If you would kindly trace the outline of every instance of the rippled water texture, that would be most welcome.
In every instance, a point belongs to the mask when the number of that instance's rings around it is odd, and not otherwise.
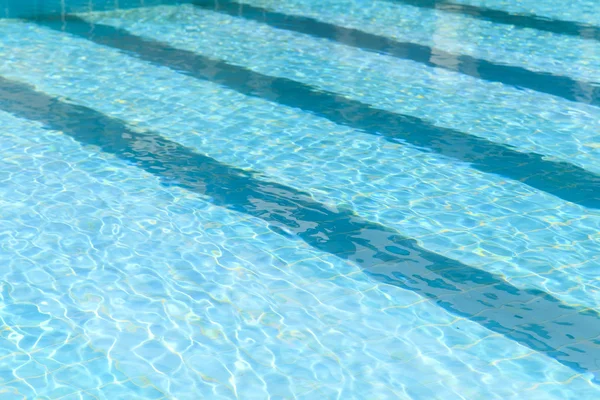
[[[3,0],[0,23],[0,266],[0,399],[541,399],[598,399],[600,394],[600,11],[593,1],[435,0],[263,0],[133,1],[94,3],[83,1],[17,3]]]

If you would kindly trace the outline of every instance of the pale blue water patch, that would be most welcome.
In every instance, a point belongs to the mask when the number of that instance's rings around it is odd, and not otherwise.
[[[538,93],[487,82],[459,74],[428,68],[412,62],[362,51],[333,43],[329,41],[272,28],[255,22],[207,11],[198,11],[187,6],[139,9],[123,13],[85,15],[85,19],[124,28],[134,34],[169,43],[173,46],[248,67],[253,71],[274,76],[288,78],[340,94],[385,110],[423,118],[438,126],[450,128],[529,151],[569,161],[595,172],[600,172],[600,108],[576,104]],[[361,74],[355,73],[358,65]]]
[[[585,82],[599,82],[597,71],[600,67],[600,42],[531,29],[517,29],[509,25],[501,25],[488,21],[475,19],[459,14],[451,14],[443,11],[417,7],[390,0],[367,1],[361,0],[337,0],[330,2],[313,2],[309,0],[294,0],[283,3],[271,0],[243,0],[238,3],[262,7],[292,16],[304,16],[341,27],[351,28],[404,42],[416,43],[457,55],[466,55],[504,65],[517,66],[542,73],[550,73],[560,76],[566,76]],[[585,101],[586,92],[582,90],[580,94],[581,100]],[[210,0],[202,0],[202,4],[210,4]],[[241,7],[240,15],[244,15],[244,8]]]
[[[447,13],[463,15],[473,18],[491,22],[497,24],[508,25],[518,29],[531,29],[576,37],[588,40],[600,40],[600,28],[593,25],[559,19],[553,19],[529,13],[513,13],[499,9],[472,5],[467,4],[455,3],[449,0],[387,0],[397,3],[405,4],[418,7],[442,11]]]
[[[114,376],[123,387],[118,395],[126,396],[127,382],[153,382],[164,390],[168,382],[161,375],[181,360],[165,359],[165,353],[179,354],[192,363],[191,368],[177,368],[169,383],[170,391],[154,396],[140,390],[136,394],[145,398],[183,396],[191,399],[195,391],[211,392],[211,387],[231,398],[230,375],[240,363],[241,375],[253,375],[243,354],[251,349],[250,358],[264,358],[263,365],[268,368],[278,357],[265,344],[261,328],[271,335],[277,327],[283,342],[300,351],[307,327],[293,330],[294,311],[289,314],[274,312],[247,297],[256,283],[243,258],[250,257],[263,285],[270,280],[274,281],[273,296],[284,304],[293,304],[301,300],[304,307],[316,300],[301,286],[319,287],[325,296],[336,295],[319,281],[314,265],[329,265],[332,272],[340,269],[315,255],[305,254],[295,261],[294,271],[272,255],[261,255],[256,246],[269,234],[266,225],[253,230],[253,224],[214,208],[196,196],[164,189],[152,183],[152,178],[96,152],[88,153],[63,135],[43,130],[33,124],[2,114],[4,133],[3,170],[11,175],[3,184],[3,225],[19,235],[8,240],[1,253],[10,269],[3,277],[3,321],[12,331],[3,347],[16,343],[14,351],[25,356],[22,367],[17,359],[10,359],[15,376],[2,381],[5,390],[19,390],[24,396],[69,394],[67,386],[56,392],[52,385],[61,381],[60,371],[73,372],[78,368],[83,392],[108,398],[104,384]],[[35,380],[36,373],[27,368],[27,353],[31,346],[35,362],[53,363],[46,388]],[[273,236],[279,253],[302,254],[301,246]],[[86,345],[105,359],[105,373],[96,365],[88,369]],[[235,332],[236,314],[246,320],[248,327],[237,332],[238,344],[218,337]],[[295,381],[293,372],[288,379],[274,371],[270,379],[273,384]],[[319,303],[323,316],[331,319],[332,302]],[[294,273],[310,271],[310,279],[291,278],[286,270]],[[195,370],[218,384],[203,383],[201,377],[187,376]],[[73,246],[73,241],[80,243],[76,252],[65,253],[64,245]],[[299,375],[309,373],[298,359],[296,366]],[[37,188],[26,182],[33,178],[43,180]],[[285,388],[270,387],[274,393],[286,394]],[[295,300],[294,290],[299,290],[305,298]],[[134,375],[124,377],[120,370],[135,371]],[[319,333],[318,324],[312,322],[310,331]],[[88,383],[96,374],[105,381]],[[284,359],[295,358],[293,350],[283,355]],[[48,357],[52,345],[60,351]],[[364,338],[383,339],[370,333]],[[318,389],[307,382],[307,391]],[[46,340],[55,339],[47,350]],[[239,304],[231,295],[246,301]],[[246,286],[236,292],[238,284]],[[413,296],[408,304],[419,300]],[[351,301],[346,292],[342,297]]]
[[[2,390],[27,397],[92,396],[109,399],[138,397],[195,399],[200,394],[216,398],[263,398],[267,395],[310,399],[316,396],[351,398],[457,398],[483,395],[487,398],[574,398],[573,394],[595,398],[599,389],[584,377],[473,323],[451,315],[413,293],[366,280],[353,265],[307,248],[303,243],[274,234],[264,222],[210,205],[206,198],[174,187],[164,188],[154,176],[100,151],[97,146],[83,146],[61,133],[42,128],[39,124],[0,113],[4,129],[1,168],[7,174],[1,187],[2,227],[9,227],[0,257],[9,267],[3,274],[1,318],[7,333],[0,348],[12,354],[2,377]],[[77,129],[94,127],[94,119],[90,113],[85,126],[73,120],[67,124]]]
[[[339,127],[324,120],[264,101],[248,98],[210,83],[195,80],[162,68],[154,67],[104,47],[27,24],[30,30],[19,52],[7,53],[6,58],[11,60],[3,73],[16,79],[25,79],[51,94],[68,96],[82,103],[136,123],[141,128],[159,130],[163,135],[231,164],[262,171],[294,187],[302,188],[332,206],[344,203],[368,219],[383,222],[418,240],[429,249],[507,277],[517,284],[544,288],[569,302],[594,305],[598,299],[595,277],[598,270],[598,217],[588,211],[534,191],[521,184],[484,175],[461,164],[407,147],[375,140],[369,135]],[[117,63],[122,67],[118,74],[106,67]],[[10,29],[24,24],[10,23]]]
[[[535,14],[543,17],[552,18],[560,20],[566,20],[582,22],[597,26],[600,26],[600,9],[596,0],[580,0],[570,1],[567,6],[563,7],[565,3],[554,1],[516,0],[453,0],[453,2],[460,4],[467,4],[509,11],[515,13]]]

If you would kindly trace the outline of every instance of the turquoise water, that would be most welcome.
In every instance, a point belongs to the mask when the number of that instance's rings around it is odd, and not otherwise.
[[[596,399],[600,397],[600,44],[600,12],[591,0],[564,3],[527,1],[351,0],[232,1],[87,3],[82,1],[15,3],[6,0],[0,26],[0,278],[0,398],[5,399],[315,399]]]

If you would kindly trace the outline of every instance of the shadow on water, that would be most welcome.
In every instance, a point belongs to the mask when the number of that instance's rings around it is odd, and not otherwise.
[[[132,35],[125,30],[101,24],[91,24],[75,16],[67,16],[65,21],[49,20],[34,21],[40,25],[87,39],[99,44],[125,51],[129,55],[187,74],[196,78],[213,82],[247,95],[261,98],[312,113],[338,124],[361,130],[369,134],[381,136],[392,142],[407,143],[426,151],[430,151],[468,163],[474,168],[486,173],[491,173],[515,180],[563,199],[586,207],[600,209],[600,176],[570,163],[546,160],[541,154],[520,152],[509,146],[496,143],[458,131],[433,125],[422,119],[374,108],[369,105],[289,79],[269,76],[218,60],[214,60],[193,52],[174,48],[166,44]]]
[[[86,107],[58,100],[21,83],[0,78],[0,108],[19,117],[40,122],[49,128],[63,132],[84,145],[94,145],[158,177],[164,184],[177,186],[210,197],[216,205],[262,219],[272,226],[293,233],[314,248],[353,262],[375,280],[416,292],[449,312],[476,322],[521,344],[542,353],[579,372],[590,372],[597,378],[600,365],[600,315],[592,310],[568,306],[549,294],[536,289],[520,289],[492,274],[420,248],[417,243],[384,226],[363,219],[349,211],[332,209],[316,201],[307,194],[288,186],[260,179],[253,173],[224,164],[167,139],[157,133],[133,131],[123,122]]]

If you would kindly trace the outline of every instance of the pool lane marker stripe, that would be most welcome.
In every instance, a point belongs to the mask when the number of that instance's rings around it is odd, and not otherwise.
[[[380,136],[391,142],[413,145],[422,150],[434,152],[450,158],[469,163],[471,167],[485,173],[490,173],[521,182],[534,188],[588,208],[600,209],[600,176],[568,162],[546,160],[543,155],[517,151],[511,146],[499,144],[455,130],[434,125],[422,119],[375,108],[370,105],[290,79],[270,76],[219,60],[214,60],[197,53],[172,47],[167,44],[134,35],[123,29],[101,24],[93,24],[74,16],[65,16],[65,22],[49,19],[34,21],[42,26],[83,38],[99,44],[121,50],[127,54],[161,66],[166,67],[199,79],[211,81],[249,96],[257,97],[286,106],[296,108],[330,120],[335,123],[357,129],[369,134]]]
[[[421,248],[416,242],[383,225],[368,221],[347,210],[336,210],[316,201],[309,195],[292,187],[258,178],[256,173],[224,164],[153,132],[140,132],[133,130],[123,121],[110,117],[90,108],[52,97],[25,84],[0,77],[0,108],[18,117],[40,122],[48,128],[62,132],[84,145],[94,146],[156,176],[164,184],[179,187],[209,197],[215,205],[262,219],[277,232],[283,230],[292,233],[314,248],[353,262],[374,280],[413,291],[453,314],[466,318],[534,350],[553,358],[576,371],[591,373],[595,380],[599,379],[600,359],[600,314],[595,311],[565,304],[548,293],[535,289],[522,289],[512,285],[498,276]]]
[[[400,3],[420,8],[437,10],[454,14],[459,14],[474,18],[492,22],[499,24],[509,25],[519,28],[527,28],[559,34],[572,36],[580,38],[600,41],[600,27],[589,24],[563,20],[559,20],[528,13],[517,13],[496,9],[472,5],[455,3],[445,0],[386,0],[393,3]],[[568,7],[568,2],[564,4]]]
[[[341,44],[416,62],[432,67],[437,67],[492,82],[497,82],[519,88],[524,88],[566,99],[566,100],[600,106],[600,88],[588,82],[578,81],[568,77],[542,72],[531,71],[522,67],[500,64],[466,55],[454,54],[424,45],[408,42],[400,42],[393,39],[368,33],[355,29],[342,27],[309,17],[285,14],[262,8],[227,0],[197,0],[190,2],[197,7],[266,24],[272,27],[335,41]]]

